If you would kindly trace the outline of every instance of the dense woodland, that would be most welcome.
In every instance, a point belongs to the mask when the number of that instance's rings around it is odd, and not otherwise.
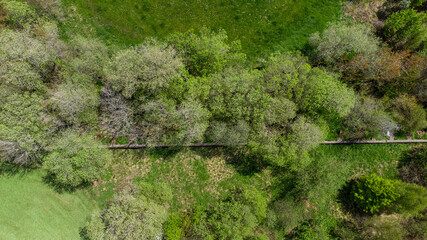
[[[353,160],[341,161],[319,156],[327,147],[318,145],[327,140],[336,140],[339,136],[346,140],[405,138],[426,138],[427,80],[427,2],[422,0],[354,1],[342,2],[342,18],[329,23],[324,30],[310,34],[306,46],[294,51],[271,51],[268,57],[256,59],[243,51],[240,41],[229,39],[225,30],[204,28],[172,33],[162,38],[147,37],[139,44],[123,45],[111,43],[92,35],[67,32],[66,12],[53,1],[33,1],[1,0],[0,8],[0,168],[42,169],[50,186],[58,191],[72,191],[95,188],[111,175],[111,166],[145,154],[171,155],[191,151],[180,146],[192,143],[220,143],[229,147],[196,150],[207,156],[228,156],[238,174],[223,186],[216,196],[199,201],[176,203],[180,193],[159,175],[136,176],[125,186],[117,189],[80,229],[81,239],[246,239],[427,239],[427,146],[423,144],[409,146],[399,153],[392,174],[385,173],[382,162],[361,169],[362,163]],[[167,150],[108,150],[107,145],[122,144],[170,145]],[[172,170],[186,164],[170,160]]]

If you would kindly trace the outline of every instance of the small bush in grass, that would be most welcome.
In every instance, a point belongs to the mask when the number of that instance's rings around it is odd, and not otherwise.
[[[76,133],[71,131],[67,131],[60,137],[55,140],[51,146],[51,150],[45,159],[43,166],[51,175],[54,182],[62,186],[70,187],[74,188],[82,184],[90,182],[100,177],[101,174],[106,163],[111,160],[111,153],[103,145],[88,134],[79,135]]]
[[[359,207],[365,212],[370,213],[374,213],[378,212],[391,205],[395,201],[399,194],[396,190],[396,184],[394,181],[386,179],[380,177],[375,174],[367,175],[360,178],[353,187],[351,193],[353,200],[356,204]]]

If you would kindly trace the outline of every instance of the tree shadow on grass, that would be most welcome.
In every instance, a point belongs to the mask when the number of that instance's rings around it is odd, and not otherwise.
[[[72,193],[79,189],[88,187],[92,184],[87,182],[80,185],[76,187],[74,187],[67,185],[59,183],[56,180],[55,175],[47,173],[43,178],[42,177],[43,182],[53,189],[58,193]]]
[[[0,162],[0,176],[2,175],[9,176],[18,175],[18,174],[22,176],[36,169],[38,167],[32,166],[19,165],[15,164],[6,162]]]
[[[341,206],[344,211],[349,213],[352,217],[357,218],[361,218],[371,216],[373,215],[362,211],[354,202],[351,198],[351,191],[356,182],[355,178],[351,180],[347,181],[345,185],[338,191],[337,201]]]
[[[236,171],[240,174],[245,176],[249,176],[262,171],[267,165],[260,159],[252,155],[248,152],[246,147],[198,147],[196,148],[191,148],[194,152],[205,158],[211,158],[217,156],[221,156],[225,158],[227,163],[233,166]]]

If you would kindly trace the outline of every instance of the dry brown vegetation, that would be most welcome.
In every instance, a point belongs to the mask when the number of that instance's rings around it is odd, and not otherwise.
[[[343,10],[344,10],[344,16],[347,16],[356,21],[362,22],[373,25],[374,27],[378,27],[382,25],[384,23],[378,19],[377,14],[377,13],[379,9],[386,1],[387,0],[374,0],[368,2],[362,1],[358,2],[348,1],[345,2]]]

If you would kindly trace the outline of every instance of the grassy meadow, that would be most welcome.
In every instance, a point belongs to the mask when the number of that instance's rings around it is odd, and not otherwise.
[[[5,172],[6,168],[3,164],[0,168],[0,239],[14,240],[33,239],[57,240],[80,239],[79,231],[85,224],[87,219],[93,211],[98,209],[97,205],[85,191],[81,190],[71,193],[59,193],[43,181],[43,176],[46,174],[41,170],[33,170],[26,172],[20,171],[15,173]]]
[[[310,35],[315,32],[324,29],[328,22],[335,20],[341,15],[341,0],[326,0],[322,1],[310,0],[258,0],[254,1],[240,0],[227,1],[223,0],[210,0],[206,1],[194,0],[129,0],[125,1],[109,0],[63,0],[69,12],[70,19],[61,27],[70,33],[92,34],[102,38],[108,42],[127,45],[139,43],[148,37],[164,38],[174,31],[183,32],[191,29],[198,30],[205,26],[214,30],[225,29],[229,36],[230,40],[241,40],[243,51],[248,54],[250,59],[263,58],[273,51],[282,50],[295,50],[304,48]],[[87,22],[90,28],[82,28],[82,22]]]

